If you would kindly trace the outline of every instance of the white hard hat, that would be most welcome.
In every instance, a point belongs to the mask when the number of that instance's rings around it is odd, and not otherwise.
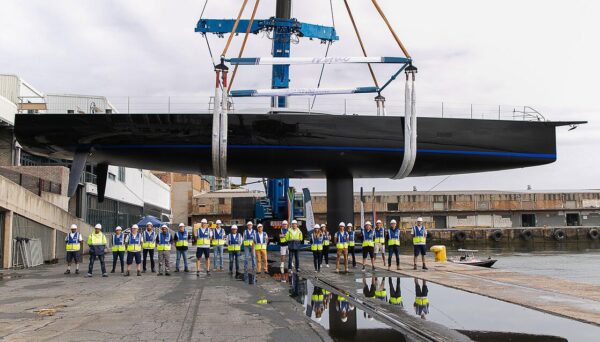
[[[151,225],[149,226],[153,226],[153,223],[149,221],[149,222],[146,223],[146,226]]]
[[[71,229],[77,229],[77,225],[76,224],[72,224],[70,228]]]
[[[353,226],[352,223],[347,223],[348,228],[349,227],[352,227]]]
[[[218,224],[222,224],[222,221],[220,220],[216,220],[216,222],[214,223]]]
[[[381,220],[377,220],[376,223],[377,224],[382,223],[382,221]]]
[[[287,220],[283,220],[282,223],[282,225],[288,224],[288,221]]]
[[[394,219],[393,219],[389,222],[392,224],[396,224],[398,222]]]
[[[321,224],[321,228],[327,227],[326,226],[326,224]]]
[[[298,221],[296,220],[292,220],[292,224],[298,224]]]
[[[341,321],[345,323],[346,321],[347,323],[348,317],[343,317],[342,316]]]
[[[248,227],[248,225],[252,225],[254,224],[250,221],[249,220],[246,224]]]
[[[160,227],[163,228],[167,228],[169,227],[165,224],[164,224]]]
[[[423,218],[422,217],[418,217],[417,220],[417,222],[422,222],[423,220]]]
[[[137,224],[134,224],[134,226],[133,224],[131,228],[134,229],[138,229],[139,228]]]
[[[315,224],[314,229],[319,229],[321,226],[319,224]]]
[[[115,229],[115,231],[118,231],[123,229],[119,226],[118,225]]]
[[[260,223],[257,225],[257,228],[262,227],[264,226]]]
[[[238,229],[237,225],[232,225],[231,228],[233,231],[234,229],[237,230]]]
[[[94,228],[97,229],[101,229],[102,227],[102,225],[98,223],[99,224],[96,224]]]
[[[180,227],[185,227],[185,224],[184,223],[180,223],[179,226]]]
[[[341,226],[339,227],[344,226],[345,228],[345,223],[344,222],[340,222],[338,226]]]
[[[366,221],[365,223],[365,227],[367,225],[371,225],[371,222],[370,221]]]
[[[207,219],[203,218],[201,221],[201,223],[206,224],[204,223],[208,223]]]

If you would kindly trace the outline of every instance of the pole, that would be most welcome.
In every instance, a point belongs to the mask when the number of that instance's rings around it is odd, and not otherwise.
[[[338,227],[337,226],[339,222],[353,222],[354,218],[353,191],[353,179],[351,175],[327,175],[327,228],[332,234],[336,232]]]
[[[290,36],[291,38],[290,28],[286,25],[282,22],[276,22],[273,33],[273,42],[272,57],[290,57]],[[274,65],[272,68],[272,89],[284,89],[289,88],[289,65]],[[291,8],[292,4],[291,0],[277,0],[276,7],[276,19],[291,19]],[[282,96],[272,98],[272,107],[278,107],[285,108],[288,106],[287,97]]]

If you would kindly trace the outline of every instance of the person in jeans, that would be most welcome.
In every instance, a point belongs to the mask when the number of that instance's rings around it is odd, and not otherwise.
[[[112,237],[112,249],[113,261],[112,268],[110,273],[114,273],[118,260],[120,260],[120,265],[121,273],[124,273],[124,267],[125,245],[124,236],[122,233],[122,228],[118,225],[115,230],[115,233]]]
[[[356,268],[355,246],[356,236],[352,223],[348,223],[347,225],[348,245],[348,256],[352,255],[352,268]]]
[[[235,262],[235,272],[236,277],[239,273],[239,258],[241,251],[241,246],[243,242],[242,235],[238,233],[238,229],[237,225],[231,225],[231,233],[227,235],[227,246],[229,257],[229,271],[230,275],[233,275],[233,267]]]
[[[189,244],[188,239],[189,237],[187,232],[185,229],[185,223],[180,223],[178,228],[178,232],[174,235],[174,239],[176,248],[176,261],[175,272],[180,272],[180,258],[184,259],[183,260],[184,266],[184,272],[189,272],[187,254]]]
[[[255,250],[256,236],[255,231],[253,228],[253,223],[249,220],[246,225],[247,229],[243,234],[244,256],[245,256],[244,261],[244,272],[248,272],[248,264],[250,261],[253,273],[256,269],[256,263]]]
[[[313,259],[314,267],[316,272],[320,272],[321,265],[322,261],[323,243],[323,239],[321,230],[319,225],[317,223],[314,227],[314,231],[311,235],[311,250],[313,254]]]
[[[391,220],[390,225],[392,226],[388,231],[388,270],[391,270],[392,260],[392,256],[395,255],[396,261],[396,266],[397,270],[400,270],[400,260],[399,256],[400,240],[400,230],[398,229],[396,220]]]
[[[323,240],[323,254],[325,265],[328,269],[329,267],[329,250],[331,242],[331,236],[328,230],[327,229],[325,224],[321,224],[321,229]]]
[[[155,266],[154,253],[156,245],[156,233],[151,222],[147,222],[146,229],[142,235],[143,239],[142,241],[143,255],[142,273],[145,273],[147,269],[146,264],[148,256],[149,256],[151,267],[151,272],[155,274]]]
[[[299,229],[297,220],[292,220],[292,229],[288,230],[286,238],[287,238],[289,251],[288,264],[288,268],[291,272],[292,268],[292,257],[295,261],[295,268],[298,273],[300,271],[299,262],[299,252],[302,246],[303,239],[303,235],[300,229]]]
[[[215,271],[223,271],[223,252],[225,243],[226,233],[222,226],[222,221],[217,219],[216,224],[217,227],[214,230],[213,235],[213,239],[211,243],[213,247],[214,253],[213,267]]]
[[[90,261],[89,266],[88,272],[86,277],[92,277],[93,268],[95,259],[98,258],[101,268],[102,273],[102,277],[107,277],[105,265],[105,252],[107,244],[106,238],[102,230],[101,224],[96,224],[93,233],[89,235],[87,242],[89,246]]]

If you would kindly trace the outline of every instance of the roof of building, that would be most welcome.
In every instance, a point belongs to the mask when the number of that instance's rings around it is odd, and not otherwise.
[[[464,190],[442,191],[376,191],[375,196],[398,196],[415,195],[419,196],[440,195],[484,195],[491,194],[489,195],[512,194],[568,194],[591,193],[600,193],[600,189],[579,189],[575,190],[518,190],[514,191],[502,190]],[[311,196],[326,196],[326,192],[311,192]],[[370,196],[372,192],[364,192],[363,196]],[[360,192],[354,192],[354,196],[360,196]]]

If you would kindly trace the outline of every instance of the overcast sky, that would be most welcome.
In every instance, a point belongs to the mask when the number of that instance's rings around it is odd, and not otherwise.
[[[381,5],[419,68],[417,94],[421,115],[438,116],[443,101],[447,112],[468,114],[469,104],[474,103],[477,116],[480,111],[490,114],[499,104],[507,114],[517,106],[530,105],[552,120],[587,120],[591,122],[569,133],[564,127],[558,131],[558,162],[547,166],[483,174],[452,176],[438,186],[435,190],[498,189],[523,190],[529,185],[536,189],[600,189],[600,125],[596,119],[600,111],[600,47],[600,1],[505,0],[501,1],[448,0],[411,2],[394,0],[379,0]],[[128,95],[140,103],[139,110],[165,110],[168,95],[183,109],[205,111],[214,76],[205,40],[194,29],[205,1],[30,1],[3,2],[0,14],[0,73],[16,73],[43,92],[107,95],[117,106],[122,106]],[[401,55],[399,50],[369,1],[350,0],[370,55]],[[333,0],[335,25],[341,40],[332,46],[330,56],[353,56],[361,54],[341,0]],[[359,66],[345,67],[332,66],[325,69],[322,87],[372,85],[367,69]],[[355,186],[376,187],[381,190],[428,190],[445,177],[422,177],[398,181],[384,180],[355,180]],[[329,0],[301,0],[294,3],[293,16],[305,22],[330,25]],[[240,69],[235,88],[269,87],[270,71],[268,67]],[[209,0],[204,17],[215,18],[235,17],[242,0]],[[297,67],[291,71],[292,87],[315,87],[319,72],[319,67]],[[303,40],[292,48],[294,56],[322,56],[326,48],[317,41]],[[270,40],[259,35],[251,37],[245,56],[267,56],[270,52]],[[398,81],[385,92],[392,114],[402,101],[403,83]],[[274,0],[262,0],[257,19],[274,15]],[[325,181],[294,181],[293,185],[300,187],[309,185],[312,191],[324,191]],[[209,36],[212,49],[218,55],[223,48],[225,39]],[[237,54],[242,35],[235,39],[228,56]],[[392,70],[380,67],[376,72],[381,82]],[[342,100],[329,99],[322,102],[340,104]],[[370,96],[360,100],[372,101]]]

